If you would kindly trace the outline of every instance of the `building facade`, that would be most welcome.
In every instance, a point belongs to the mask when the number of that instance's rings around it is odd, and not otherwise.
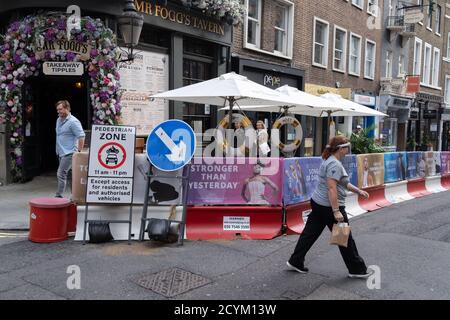
[[[383,1],[366,1],[360,0],[338,1],[327,1],[301,1],[299,10],[302,17],[298,35],[299,48],[301,55],[299,67],[305,69],[305,91],[317,95],[329,92],[340,94],[344,98],[352,100],[372,108],[377,107],[380,72],[380,59],[382,32],[381,22],[383,14]],[[371,117],[361,118],[355,117],[335,118],[337,131],[349,136],[358,124],[367,127],[375,123],[375,119]],[[328,139],[327,120],[316,119],[316,126],[322,135],[316,138],[316,154],[320,153]],[[378,136],[377,127],[373,135]]]
[[[444,9],[445,7],[445,15],[443,18],[443,47],[442,52],[441,82],[443,89],[444,103],[444,107],[441,116],[441,121],[440,125],[441,131],[441,151],[450,151],[450,4],[446,3]]]
[[[409,53],[408,74],[418,76],[420,81],[420,90],[416,92],[408,121],[407,131],[407,135],[410,139],[407,142],[407,149],[411,149],[415,145],[415,150],[441,150],[442,142],[442,135],[441,137],[442,125],[441,116],[444,109],[443,88],[445,84],[442,81],[442,72],[444,40],[445,18],[445,14],[446,2],[441,0],[427,2],[420,0],[411,3],[418,5],[422,5],[421,9],[424,16],[423,20],[415,24],[415,36],[411,39],[409,47]]]

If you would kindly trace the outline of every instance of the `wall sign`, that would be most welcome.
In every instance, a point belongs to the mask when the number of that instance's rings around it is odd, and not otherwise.
[[[147,136],[156,125],[168,119],[169,102],[163,99],[150,99],[151,95],[169,90],[169,55],[151,52],[142,51],[136,55],[133,65],[124,65],[119,69],[121,86],[123,91],[121,99],[122,109],[120,124],[125,125],[135,125],[138,136]]]
[[[83,75],[84,71],[84,67],[83,63],[79,62],[44,62],[43,65],[43,73],[46,75],[50,75],[79,76]]]
[[[72,41],[61,39],[62,40],[50,41],[44,41],[41,46],[37,46],[35,49],[36,56],[43,60],[46,51],[58,51],[71,52],[80,55],[80,59],[83,61],[86,61],[90,59],[90,55],[92,46],[86,43],[80,43],[73,40]]]

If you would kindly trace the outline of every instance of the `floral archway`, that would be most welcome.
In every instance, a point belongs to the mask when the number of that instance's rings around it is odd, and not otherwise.
[[[14,182],[20,181],[23,176],[23,164],[22,149],[24,140],[22,120],[23,114],[22,107],[22,86],[28,77],[39,75],[42,61],[63,61],[74,62],[81,61],[82,56],[74,51],[46,50],[44,43],[66,39],[67,17],[62,14],[48,16],[42,15],[28,16],[19,21],[11,23],[5,35],[0,37],[0,123],[5,123],[10,134],[9,151],[11,162],[11,174]],[[90,58],[83,62],[91,80],[90,103],[93,110],[93,124],[117,124],[121,109],[120,103],[118,63],[120,55],[120,50],[117,46],[115,34],[110,29],[105,27],[101,20],[88,17],[82,17],[80,30],[71,29],[71,40],[77,43],[90,45]],[[42,49],[41,54],[37,54],[37,48]]]

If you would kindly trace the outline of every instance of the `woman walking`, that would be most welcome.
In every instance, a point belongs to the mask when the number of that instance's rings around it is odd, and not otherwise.
[[[301,273],[307,273],[309,269],[304,266],[305,255],[319,237],[326,225],[331,230],[334,223],[341,222],[348,222],[347,214],[345,211],[345,204],[346,190],[352,191],[368,199],[369,194],[353,185],[349,182],[348,175],[341,161],[349,151],[350,144],[346,138],[342,136],[337,136],[332,138],[322,155],[323,161],[319,170],[319,183],[312,196],[311,201],[311,207],[312,211],[308,217],[306,225],[299,239],[294,252],[287,263],[289,268]],[[339,250],[348,269],[350,278],[366,278],[371,275],[366,266],[364,261],[359,255],[354,241],[350,232],[347,247],[339,246]]]

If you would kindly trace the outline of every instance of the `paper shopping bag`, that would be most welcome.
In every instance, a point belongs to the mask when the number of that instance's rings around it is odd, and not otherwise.
[[[330,241],[330,244],[335,245],[346,247],[347,247],[349,235],[350,235],[350,226],[346,223],[339,223],[333,225]]]

